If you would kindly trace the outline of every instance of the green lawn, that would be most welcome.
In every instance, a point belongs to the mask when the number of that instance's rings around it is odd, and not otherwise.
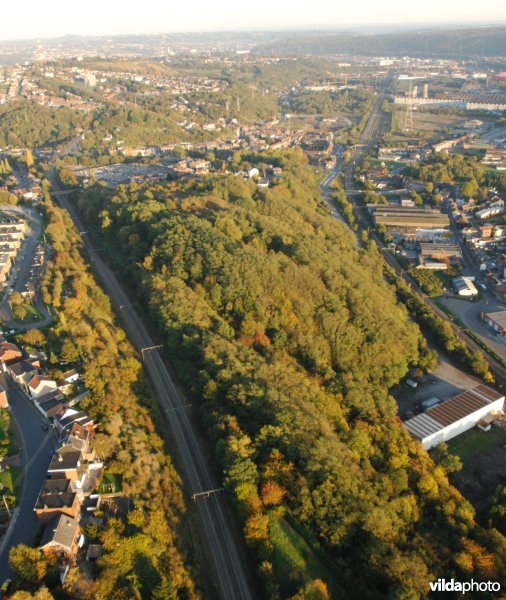
[[[479,454],[486,454],[492,451],[498,446],[502,446],[506,444],[506,430],[493,425],[489,432],[483,432],[476,427],[455,438],[448,443],[449,452],[460,457],[464,463],[472,456]]]
[[[320,579],[325,582],[332,597],[340,597],[337,591],[335,582],[330,571],[308,544],[290,525],[285,519],[271,516],[270,525],[271,539],[274,545],[274,553],[273,564],[276,576],[280,584],[283,597],[289,596],[297,592],[298,587],[314,579]]]
[[[0,458],[2,458],[17,453],[18,449],[16,445],[13,442],[13,434],[10,428],[10,420],[8,411],[4,409],[0,409]]]
[[[4,471],[0,473],[0,495],[4,496],[5,499],[11,509],[16,506],[16,497],[17,491],[21,482],[21,476],[20,478],[21,471],[19,467],[11,466]],[[0,508],[4,509],[3,499],[0,504]]]
[[[37,309],[29,302],[24,302],[18,307],[23,308],[26,314],[22,319],[14,317],[17,321],[24,323],[31,323],[41,319],[41,316]]]
[[[121,492],[122,486],[122,479],[120,475],[111,474],[106,471],[103,476],[100,484],[97,488],[98,493],[104,493],[102,494],[111,493],[116,493]]]
[[[409,164],[405,161],[400,160],[398,161],[389,160],[369,159],[371,166],[377,166],[383,162],[389,171],[396,170],[400,168],[405,168]]]

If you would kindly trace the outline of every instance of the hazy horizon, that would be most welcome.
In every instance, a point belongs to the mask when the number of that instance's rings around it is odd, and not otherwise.
[[[237,5],[230,6],[225,0],[217,0],[211,4],[202,0],[194,0],[190,8],[166,5],[156,1],[148,0],[142,4],[142,13],[138,4],[131,1],[107,3],[91,0],[82,9],[70,8],[63,0],[54,0],[51,7],[34,0],[27,0],[22,4],[3,7],[3,22],[9,24],[9,31],[0,33],[0,41],[11,41],[29,39],[48,39],[67,36],[101,36],[183,34],[253,31],[288,31],[323,30],[401,28],[449,26],[491,26],[506,23],[506,8],[494,0],[484,0],[478,5],[474,2],[455,0],[448,0],[442,4],[439,0],[430,0],[418,6],[396,0],[385,0],[381,2],[370,0],[362,0],[344,8],[336,6],[330,7],[321,0],[315,0],[309,5],[301,0],[279,1],[257,0],[255,6],[247,10]]]

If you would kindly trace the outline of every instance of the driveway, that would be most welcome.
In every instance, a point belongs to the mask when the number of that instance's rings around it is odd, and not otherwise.
[[[34,511],[34,507],[39,493],[45,479],[50,460],[50,452],[55,448],[56,439],[52,430],[46,432],[41,427],[46,421],[23,392],[8,379],[5,374],[0,374],[0,384],[7,387],[11,413],[16,422],[21,435],[23,448],[22,452],[23,478],[18,496],[18,504],[12,520],[6,533],[0,542],[0,582],[13,575],[8,563],[9,552],[12,547],[21,543],[31,545],[39,527],[39,523]]]

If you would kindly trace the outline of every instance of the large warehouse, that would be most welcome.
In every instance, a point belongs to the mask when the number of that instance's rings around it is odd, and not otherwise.
[[[484,385],[480,385],[475,388],[464,392],[404,422],[405,426],[413,437],[421,442],[426,450],[432,448],[457,436],[473,427],[482,419],[493,413],[498,413],[504,409],[505,396]]]
[[[394,232],[406,234],[415,234],[417,230],[439,230],[444,231],[449,229],[449,217],[441,211],[418,207],[407,207],[387,205],[368,205],[376,225],[383,225],[388,232]]]

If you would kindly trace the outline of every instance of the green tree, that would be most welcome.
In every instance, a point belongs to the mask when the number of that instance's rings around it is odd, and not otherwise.
[[[22,581],[32,584],[39,584],[45,577],[47,570],[47,562],[40,549],[31,548],[25,545],[21,544],[11,549],[9,555],[9,563],[11,567],[16,573]]]
[[[34,164],[34,159],[31,151],[28,147],[25,151],[25,161],[28,168],[32,167]]]
[[[79,353],[77,348],[71,339],[65,339],[61,347],[59,355],[61,360],[66,363],[72,363],[76,361],[79,357]]]

